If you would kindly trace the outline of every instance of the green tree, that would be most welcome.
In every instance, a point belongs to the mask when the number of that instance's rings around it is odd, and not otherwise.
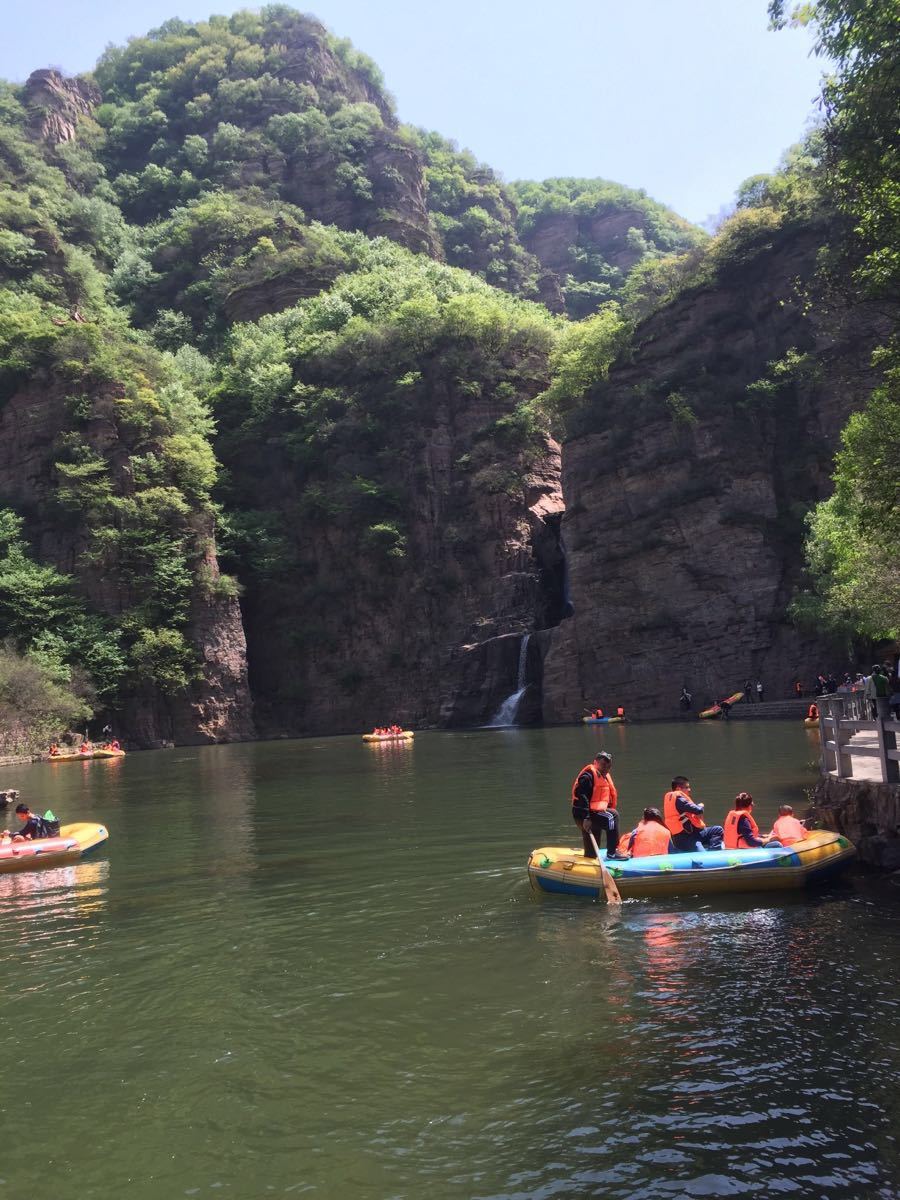
[[[833,60],[836,68],[823,83],[826,184],[841,213],[845,215],[852,231],[845,252],[832,256],[831,273],[841,283],[851,282],[868,297],[895,303],[900,299],[900,139],[897,135],[897,115],[900,110],[900,0],[823,0],[791,6],[783,0],[771,0],[769,12],[776,27],[792,21],[813,25],[816,52]],[[836,466],[834,495],[812,514],[806,553],[814,589],[798,601],[798,611],[870,637],[896,637],[900,631],[897,615],[900,593],[896,556],[900,528],[897,465],[900,460],[900,340],[894,337],[876,353],[876,362],[885,374],[864,411],[853,415],[844,431]]]

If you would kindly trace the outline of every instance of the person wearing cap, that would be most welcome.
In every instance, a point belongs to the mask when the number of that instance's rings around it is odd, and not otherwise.
[[[572,787],[572,816],[581,829],[585,858],[596,858],[590,835],[594,836],[599,847],[602,832],[606,832],[607,859],[627,859],[628,855],[618,852],[619,834],[617,807],[617,791],[610,772],[612,755],[603,749],[579,773]]]

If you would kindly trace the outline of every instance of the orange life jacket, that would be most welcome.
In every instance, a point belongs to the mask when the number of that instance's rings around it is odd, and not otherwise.
[[[611,775],[603,776],[594,763],[591,763],[581,769],[573,784],[572,791],[572,804],[580,803],[576,793],[578,781],[581,775],[588,771],[593,775],[593,788],[589,806],[591,811],[604,811],[608,809],[616,810],[617,804],[617,791]]]
[[[791,814],[778,817],[774,823],[772,832],[774,837],[781,841],[784,846],[788,846],[796,842],[804,840],[808,836],[808,832],[798,819]]]
[[[668,853],[671,835],[668,829],[656,821],[642,821],[636,827],[633,843],[631,845],[631,853],[633,858],[643,857],[653,855],[663,855]]]
[[[818,719],[819,715],[819,711],[817,705],[813,702],[809,707],[807,717],[809,719]]]
[[[724,848],[729,849],[736,849],[751,848],[738,833],[738,823],[741,817],[746,817],[750,824],[753,835],[758,837],[759,833],[758,826],[750,813],[748,809],[734,810],[729,811],[724,823]]]
[[[668,830],[673,836],[688,832],[691,828],[700,829],[705,828],[705,823],[700,815],[695,813],[679,813],[676,807],[676,800],[678,796],[684,794],[676,790],[665,792],[664,799],[664,810],[663,814],[665,823]],[[684,821],[688,822],[687,828]]]

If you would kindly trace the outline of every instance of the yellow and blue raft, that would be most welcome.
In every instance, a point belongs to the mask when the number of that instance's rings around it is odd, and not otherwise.
[[[605,863],[624,899],[795,889],[817,884],[835,877],[856,854],[853,844],[841,835],[827,831],[812,831],[804,840],[786,848],[706,851],[642,857],[625,861],[612,860]],[[587,858],[578,850],[561,847],[543,847],[532,851],[527,864],[530,881],[535,890],[604,899],[604,892],[596,860]]]

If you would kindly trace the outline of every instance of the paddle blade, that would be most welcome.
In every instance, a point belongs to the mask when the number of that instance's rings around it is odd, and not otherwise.
[[[602,861],[599,846],[594,835],[590,832],[591,843],[597,856],[597,861],[600,872],[603,890],[608,904],[620,905],[622,901],[617,885],[611,874]]]

